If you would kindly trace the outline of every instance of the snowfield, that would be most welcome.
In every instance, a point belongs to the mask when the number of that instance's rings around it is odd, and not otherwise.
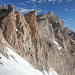
[[[30,64],[24,59],[16,53],[11,50],[11,49],[7,47],[7,49],[6,49],[8,53],[9,57],[9,59],[8,59],[5,57],[0,53],[0,58],[1,56],[0,63],[4,63],[2,64],[0,64],[0,75],[43,75],[43,73],[36,69],[35,70],[31,64]],[[53,75],[58,75],[51,67],[50,72],[49,74],[47,72],[45,75]]]

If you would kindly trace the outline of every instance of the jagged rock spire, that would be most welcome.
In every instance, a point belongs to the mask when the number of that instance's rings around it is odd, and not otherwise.
[[[10,4],[8,6],[8,10],[9,12],[14,11],[14,5]]]
[[[3,9],[7,8],[6,7],[5,3],[3,6],[0,6],[0,10]]]

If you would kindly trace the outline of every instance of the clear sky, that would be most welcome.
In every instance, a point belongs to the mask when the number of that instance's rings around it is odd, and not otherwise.
[[[37,14],[39,14],[43,13],[47,14],[51,11],[54,11],[55,15],[59,17],[59,19],[65,20],[64,21],[64,26],[67,27],[75,32],[75,0],[0,0],[0,5],[7,4],[5,5],[12,4],[15,6],[15,11],[19,11],[23,14],[25,14],[30,11],[35,10],[39,11],[38,12]]]

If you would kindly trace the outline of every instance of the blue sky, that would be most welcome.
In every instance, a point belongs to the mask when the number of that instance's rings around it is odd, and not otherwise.
[[[59,17],[59,19],[65,20],[64,21],[64,26],[67,27],[75,32],[75,0],[0,0],[0,5],[7,4],[5,5],[12,4],[15,6],[15,11],[19,11],[23,14],[25,14],[30,11],[35,10],[37,10],[37,14],[39,14],[43,13],[47,14],[51,11],[54,11],[55,15]]]

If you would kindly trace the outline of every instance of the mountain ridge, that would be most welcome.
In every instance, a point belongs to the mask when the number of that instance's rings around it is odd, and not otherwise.
[[[0,26],[1,32],[0,36],[3,35],[0,38],[0,40],[3,36],[4,38],[8,43],[9,44],[13,47],[15,52],[16,52],[22,57],[27,60],[27,61],[33,65],[38,69],[41,71],[42,71],[46,70],[48,74],[49,73],[49,69],[52,68],[60,75],[74,75],[75,73],[75,42],[75,37],[74,35],[75,33],[64,27],[64,21],[62,20],[58,20],[60,19],[56,16],[55,15],[53,11],[48,13],[47,15],[43,14],[36,16],[36,12],[35,10],[28,13],[24,15],[23,15],[19,12],[14,12],[14,6],[10,4],[8,7],[7,11],[2,11],[7,9],[4,8],[0,9]],[[2,52],[3,48],[0,53],[5,53],[4,52],[4,51]],[[73,34],[68,34],[71,33]],[[1,40],[0,41],[1,43]]]

